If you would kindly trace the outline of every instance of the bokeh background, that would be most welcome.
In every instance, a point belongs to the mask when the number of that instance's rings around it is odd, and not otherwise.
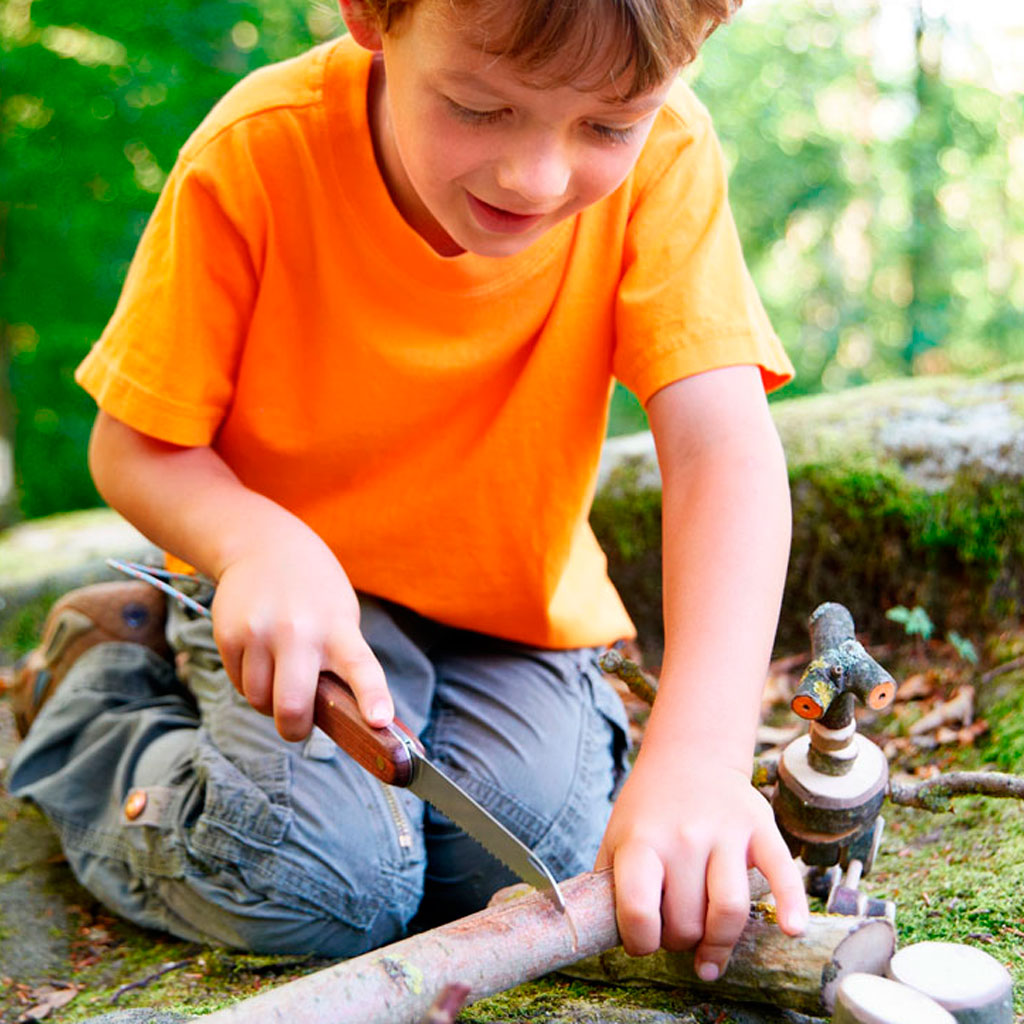
[[[732,201],[752,272],[799,374],[780,396],[839,390],[893,376],[981,372],[1024,359],[1024,4],[1002,0],[748,0],[735,20],[711,39],[687,76],[713,114],[730,163]],[[136,242],[182,142],[218,98],[243,74],[338,34],[343,26],[333,3],[304,0],[0,0],[0,524],[99,503],[84,462],[93,404],[72,382],[73,371],[112,311]],[[644,414],[621,390],[613,404],[612,433],[641,428]]]

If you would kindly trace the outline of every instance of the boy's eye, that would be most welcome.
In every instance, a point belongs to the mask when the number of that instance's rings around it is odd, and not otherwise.
[[[600,138],[605,141],[616,143],[625,143],[629,141],[636,129],[637,125],[632,125],[622,128],[595,123],[591,123],[589,127],[592,132]]]
[[[506,110],[502,108],[491,110],[480,110],[464,106],[446,97],[446,102],[451,113],[457,118],[471,124],[480,124],[491,123],[500,119],[506,114]]]

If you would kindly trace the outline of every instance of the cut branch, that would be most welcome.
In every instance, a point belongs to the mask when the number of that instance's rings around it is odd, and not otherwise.
[[[561,884],[568,914],[560,914],[545,894],[537,893],[504,902],[473,915],[306,976],[204,1018],[204,1024],[247,1024],[251,1021],[320,1024],[326,1019],[358,1021],[362,1024],[418,1024],[446,986],[462,982],[471,1002],[613,949],[618,945],[611,871],[583,874]],[[693,954],[656,954],[654,958],[630,959],[622,951],[597,959],[590,978],[617,981],[626,965],[658,964],[658,976],[645,979],[705,992],[817,1013],[830,1009],[838,979],[853,970],[882,971],[894,952],[895,934],[891,921],[813,914],[804,937],[785,937],[774,920],[773,908],[763,905],[752,913],[723,978],[712,985],[700,982],[693,970]]]
[[[1004,798],[1024,799],[1024,776],[990,772],[952,772],[938,775],[920,782],[906,783],[890,781],[889,798],[892,803],[937,812],[951,810],[951,799],[958,796],[975,795]]]

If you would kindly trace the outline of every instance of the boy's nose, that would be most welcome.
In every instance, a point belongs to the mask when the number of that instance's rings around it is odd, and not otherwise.
[[[507,155],[498,165],[497,182],[502,190],[516,194],[532,206],[542,208],[564,197],[568,191],[571,174],[571,166],[567,155],[559,145],[535,145]]]

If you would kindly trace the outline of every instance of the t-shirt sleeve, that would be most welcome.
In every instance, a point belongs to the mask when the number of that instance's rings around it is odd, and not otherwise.
[[[781,386],[792,377],[793,369],[768,319],[748,271],[728,201],[727,176],[723,155],[706,110],[685,87],[678,87],[666,107],[637,168],[616,307],[616,345],[613,367],[616,376],[644,403],[663,386],[696,373],[731,365],[758,365],[766,390]]]
[[[201,159],[180,158],[167,181],[133,258],[118,305],[108,326],[76,372],[76,379],[106,412],[149,436],[190,447],[211,443],[231,401],[236,371],[257,291],[258,246],[252,241],[259,229],[258,211],[244,211],[244,172],[235,167],[226,175],[211,166],[214,146],[200,154]]]

